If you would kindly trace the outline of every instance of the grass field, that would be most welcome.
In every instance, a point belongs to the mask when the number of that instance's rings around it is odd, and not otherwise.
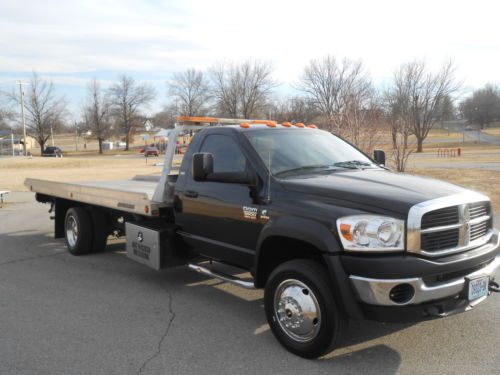
[[[498,187],[500,184],[500,172],[469,169],[423,169],[415,168],[407,170],[407,173],[435,178],[447,181],[464,187],[473,190],[483,193],[490,197],[496,214],[500,212],[500,191]]]
[[[91,181],[121,179],[129,179],[136,175],[147,175],[161,172],[161,167],[155,167],[152,163],[159,162],[158,158],[149,158],[147,165],[145,158],[94,157],[90,157],[81,158],[77,157],[65,158],[39,158],[36,157],[32,159],[24,158],[0,158],[0,188],[15,191],[21,191],[26,190],[23,183],[27,177],[53,180],[58,181]]]

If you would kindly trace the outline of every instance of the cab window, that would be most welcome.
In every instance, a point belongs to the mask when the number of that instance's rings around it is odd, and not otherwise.
[[[206,153],[210,153],[213,155],[214,163],[214,172],[218,173],[221,172],[244,172],[246,168],[246,159],[239,146],[231,137],[224,135],[217,135],[209,135],[203,142],[200,152]]]

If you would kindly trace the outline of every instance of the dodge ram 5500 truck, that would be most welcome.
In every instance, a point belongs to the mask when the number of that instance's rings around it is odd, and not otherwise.
[[[273,334],[286,349],[305,358],[318,357],[332,350],[344,331],[348,319],[369,319],[381,321],[418,321],[470,310],[499,288],[493,277],[500,263],[499,232],[493,228],[493,215],[489,197],[442,181],[391,172],[384,167],[385,154],[376,150],[373,160],[342,139],[310,125],[244,120],[180,117],[169,138],[162,174],[158,177],[139,177],[129,181],[65,183],[26,179],[26,186],[35,192],[37,201],[53,204],[56,238],[65,237],[69,253],[80,255],[103,250],[109,235],[126,236],[127,256],[154,269],[161,269],[187,264],[193,270],[247,288],[264,288],[265,313]],[[252,281],[221,272],[219,262],[251,272]],[[174,161],[183,158],[177,169]]]

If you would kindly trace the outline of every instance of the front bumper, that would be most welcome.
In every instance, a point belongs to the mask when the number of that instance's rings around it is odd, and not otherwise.
[[[399,306],[426,303],[432,301],[460,296],[465,289],[466,279],[473,279],[484,276],[488,276],[493,281],[496,270],[500,267],[500,256],[497,256],[488,264],[476,271],[454,279],[445,282],[433,284],[427,282],[423,277],[419,277],[400,279],[378,279],[366,278],[352,275],[349,277],[358,297],[361,302],[373,305],[384,306]],[[414,291],[411,298],[401,303],[394,302],[390,297],[390,292],[397,286],[402,284],[409,285]],[[471,301],[471,305],[478,304],[479,300]]]
[[[466,311],[486,299],[485,297],[469,302],[466,294],[467,280],[485,276],[493,280],[500,265],[500,234],[495,230],[488,243],[476,249],[444,257],[431,259],[410,254],[368,256],[344,254],[330,258],[329,267],[334,276],[334,281],[339,287],[335,296],[342,299],[347,314],[353,318],[362,318],[380,321],[396,322],[414,321],[450,315],[454,313]],[[389,295],[396,285],[411,286],[414,290],[413,296],[403,301],[394,302]]]

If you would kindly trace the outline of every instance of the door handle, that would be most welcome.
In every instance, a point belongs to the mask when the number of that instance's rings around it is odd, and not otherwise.
[[[192,198],[197,198],[199,194],[198,193],[198,192],[190,190],[188,190],[183,194],[187,197]]]

